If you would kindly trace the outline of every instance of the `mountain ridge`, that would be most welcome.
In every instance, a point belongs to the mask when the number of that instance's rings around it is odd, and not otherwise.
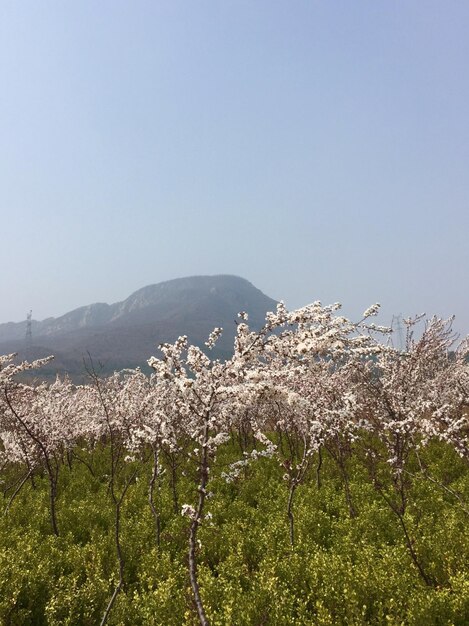
[[[202,347],[208,335],[215,325],[226,329],[216,351],[221,356],[228,356],[231,351],[237,313],[243,309],[249,313],[251,325],[255,328],[262,325],[267,311],[275,309],[276,301],[264,294],[246,279],[233,275],[220,274],[211,276],[190,276],[148,285],[137,290],[121,301],[111,304],[99,302],[76,308],[58,317],[50,317],[41,321],[31,320],[32,339],[26,343],[26,321],[0,324],[0,353],[18,352],[19,358],[37,358],[48,353],[55,354],[56,358],[48,368],[49,374],[67,372],[74,376],[79,372],[83,372],[83,359],[89,355],[103,365],[106,373],[125,367],[144,366],[148,358],[156,352],[157,345],[165,341],[173,341],[181,334],[187,335],[190,341]]]

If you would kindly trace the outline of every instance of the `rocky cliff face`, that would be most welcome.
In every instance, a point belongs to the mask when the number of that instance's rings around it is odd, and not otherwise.
[[[148,358],[156,352],[157,345],[165,341],[173,341],[181,334],[187,335],[191,341],[201,346],[214,326],[221,326],[226,331],[218,347],[219,356],[227,356],[231,350],[237,313],[242,310],[248,311],[251,327],[258,327],[262,325],[266,312],[275,309],[276,303],[246,280],[236,276],[221,275],[217,276],[197,276],[177,279],[145,287],[132,294],[124,301],[113,304],[97,303],[81,307],[59,317],[32,322],[32,341],[30,347],[25,345],[26,322],[0,324],[0,353],[18,352],[20,358],[34,358],[49,353],[55,354],[56,358],[49,368],[51,372],[66,370],[75,375],[83,370],[83,359],[91,355],[94,361],[101,363],[106,373],[123,367],[144,366]]]

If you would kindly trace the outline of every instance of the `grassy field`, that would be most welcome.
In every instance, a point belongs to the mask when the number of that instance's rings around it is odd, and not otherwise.
[[[233,442],[221,448],[212,472],[206,518],[199,531],[198,572],[208,619],[212,625],[371,624],[462,625],[469,624],[469,521],[465,502],[469,501],[469,471],[449,447],[437,443],[425,451],[426,475],[418,473],[415,458],[408,461],[405,511],[401,519],[392,509],[395,487],[387,467],[380,468],[386,478],[378,487],[370,480],[366,459],[356,447],[347,462],[349,502],[345,496],[343,472],[325,450],[318,489],[315,458],[294,499],[295,544],[289,544],[288,491],[283,469],[275,459],[261,458],[247,466],[238,478],[228,483],[220,475],[241,453]],[[115,512],[108,488],[109,447],[104,445],[92,452],[80,450],[79,454],[89,467],[75,458],[61,466],[57,510],[60,536],[50,532],[47,479],[38,473],[27,481],[3,517],[0,532],[0,621],[6,625],[98,625],[117,581],[117,565],[114,531]],[[138,463],[139,470],[123,499],[121,533],[125,584],[109,616],[109,625],[171,625],[196,624],[187,572],[188,519],[175,510],[195,499],[192,463],[181,456],[176,487],[177,502],[171,487],[169,465],[158,481],[154,499],[160,515],[160,540],[157,546],[156,526],[148,501],[149,461]],[[19,470],[11,467],[3,472],[4,506],[8,505]],[[122,484],[138,464],[131,461],[120,469],[117,484]],[[429,581],[425,582],[411,555],[408,540]]]

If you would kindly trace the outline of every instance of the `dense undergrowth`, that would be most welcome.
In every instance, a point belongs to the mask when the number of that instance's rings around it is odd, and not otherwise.
[[[469,535],[468,531],[469,473],[466,465],[449,445],[435,442],[422,451],[425,474],[411,454],[406,465],[405,508],[402,521],[389,505],[395,496],[392,474],[384,463],[380,470],[379,488],[370,475],[368,459],[358,444],[347,461],[348,500],[344,488],[344,476],[334,459],[324,450],[318,487],[317,453],[303,482],[297,487],[294,504],[295,544],[289,545],[288,488],[281,465],[273,458],[260,458],[246,467],[237,478],[228,483],[221,474],[241,453],[234,440],[220,448],[211,473],[205,519],[199,529],[198,575],[209,624],[226,626],[307,624],[314,625],[404,624],[409,625],[465,625],[469,623]],[[69,457],[70,465],[65,462],[59,476],[57,511],[60,536],[52,534],[49,515],[49,486],[46,476],[37,475],[27,481],[4,514],[0,528],[0,623],[15,626],[67,625],[74,626],[99,624],[118,576],[114,534],[114,509],[109,490],[109,446],[100,445],[94,451],[74,450],[83,461]],[[156,487],[155,501],[160,517],[160,545],[147,497],[152,463],[141,463],[123,501],[121,534],[125,584],[107,620],[112,625],[179,625],[197,623],[187,571],[188,518],[180,515],[181,504],[194,502],[194,465],[187,457],[179,467],[175,498],[168,464]],[[1,474],[5,493],[3,504],[6,509],[20,471],[12,466]],[[119,475],[120,484],[132,473],[134,464],[127,462]],[[415,564],[410,547],[428,578],[426,583]]]

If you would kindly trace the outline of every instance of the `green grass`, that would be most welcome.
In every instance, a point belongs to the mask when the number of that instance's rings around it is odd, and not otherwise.
[[[314,470],[298,488],[294,505],[296,544],[290,547],[286,512],[288,493],[282,470],[274,459],[261,459],[250,465],[245,475],[229,485],[219,477],[226,464],[240,455],[232,443],[220,450],[209,487],[214,496],[207,500],[207,510],[214,516],[200,527],[199,574],[202,595],[210,623],[214,626],[403,624],[407,626],[468,625],[469,617],[469,519],[454,496],[421,477],[409,485],[405,523],[420,561],[436,584],[426,586],[412,560],[398,519],[368,479],[364,461],[356,451],[349,462],[350,486],[357,517],[350,518],[340,474],[332,459],[325,455],[320,490],[316,487]],[[27,482],[0,524],[0,623],[13,626],[70,625],[98,625],[116,581],[117,567],[113,534],[113,508],[107,485],[108,449],[100,447],[93,452],[80,452],[93,466],[96,476],[75,460],[71,471],[66,464],[61,469],[57,507],[60,537],[52,535],[48,510],[48,484],[45,476],[36,475],[34,485]],[[126,584],[110,615],[109,625],[196,625],[187,571],[188,519],[174,513],[167,471],[161,480],[158,504],[161,514],[161,546],[156,546],[154,522],[147,502],[147,489],[151,466],[144,463],[124,502],[122,529]],[[431,474],[459,493],[462,500],[469,502],[469,470],[448,447],[436,443],[424,452]],[[179,504],[194,502],[193,467],[186,461],[179,472]],[[20,470],[10,467],[3,477],[6,486]],[[385,487],[392,494],[391,482]]]

